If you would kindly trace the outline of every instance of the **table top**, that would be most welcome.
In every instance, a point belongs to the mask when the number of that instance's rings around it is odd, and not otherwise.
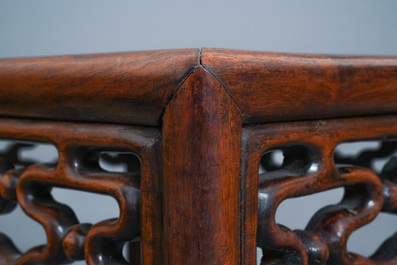
[[[242,114],[244,124],[285,121],[388,114],[397,112],[397,57],[348,56],[274,53],[205,48],[199,49],[164,50],[137,52],[28,58],[0,59],[0,116],[43,119],[159,126],[167,104],[189,75],[194,74],[199,67],[216,77],[232,98]]]

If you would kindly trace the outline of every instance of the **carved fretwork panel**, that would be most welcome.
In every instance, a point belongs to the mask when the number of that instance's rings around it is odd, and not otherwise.
[[[11,212],[18,203],[25,213],[40,224],[46,232],[47,244],[33,247],[22,254],[4,231],[0,232],[0,264],[65,264],[84,259],[89,264],[161,264],[161,256],[153,253],[161,253],[161,191],[158,142],[159,134],[157,129],[126,126],[49,122],[33,122],[1,119],[0,124],[0,138],[21,141],[8,147],[0,156],[0,217]],[[116,200],[121,213],[117,218],[104,220],[94,224],[80,223],[72,208],[55,200],[50,192],[54,188],[62,188],[94,193],[110,196]],[[50,143],[55,146],[59,157],[58,161],[46,164],[38,164],[33,161],[22,161],[17,152],[32,145],[37,142]],[[132,255],[130,262],[122,255],[123,245],[134,240],[141,240],[142,261],[138,250],[137,256]],[[125,169],[120,172],[105,170],[101,164],[103,161],[109,164],[124,164]],[[98,211],[102,210],[100,205],[93,205]]]
[[[0,155],[0,218],[6,219],[23,208],[28,217],[45,229],[47,241],[43,246],[34,243],[31,250],[17,250],[19,244],[11,229],[3,229],[8,235],[0,236],[0,264],[66,264],[83,258],[90,264],[128,264],[122,253],[123,244],[130,243],[130,265],[256,265],[257,246],[263,249],[262,264],[397,264],[394,231],[376,254],[368,258],[349,252],[345,245],[352,233],[372,221],[382,211],[395,215],[396,195],[395,158],[390,159],[381,171],[371,170],[373,159],[393,155],[397,135],[397,84],[397,57],[321,55],[276,53],[203,48],[199,49],[146,51],[126,53],[5,59],[0,60],[0,117],[0,139],[18,141],[16,145]],[[313,216],[307,227],[276,224],[276,213],[281,203],[290,199],[336,189],[346,191],[342,201],[325,207]],[[107,196],[118,203],[120,214],[116,219],[101,218],[96,221],[79,221],[80,214],[73,204],[57,197],[57,191],[67,189],[82,195],[88,192]],[[19,152],[38,142],[52,144],[58,153],[58,160],[42,164],[32,160],[19,161]],[[334,152],[340,143],[372,140],[383,141],[384,146],[375,152],[370,151],[356,157],[347,157]],[[125,171],[105,170],[100,161],[124,165]],[[278,165],[267,158],[276,150],[284,154],[284,162]],[[258,171],[261,161],[264,172],[259,175]]]
[[[242,250],[245,264],[256,264],[256,245],[264,251],[260,264],[397,264],[397,231],[390,231],[390,236],[371,257],[365,257],[348,251],[346,246],[350,235],[356,230],[372,221],[382,211],[391,214],[397,214],[397,157],[392,156],[397,150],[397,117],[387,117],[347,119],[311,122],[302,122],[246,127],[244,130],[245,150],[242,173],[244,186],[243,201],[242,235],[245,240]],[[339,203],[325,206],[312,216],[304,230],[293,230],[275,222],[277,208],[284,200],[318,193],[336,188],[344,188],[343,198]],[[347,157],[335,151],[336,146],[343,142],[363,141],[368,139],[382,141],[379,149],[364,151],[356,157]],[[373,161],[380,158],[389,158],[380,173],[374,173]],[[275,150],[283,152],[283,160],[281,164],[275,164],[271,157]],[[259,163],[263,169],[263,173],[258,174]]]

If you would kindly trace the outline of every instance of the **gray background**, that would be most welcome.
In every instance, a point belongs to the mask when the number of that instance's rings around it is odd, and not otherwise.
[[[1,0],[0,5],[0,58],[126,51],[197,47],[213,47],[283,52],[347,54],[397,55],[397,1],[291,1],[133,1],[88,1],[84,0],[50,1],[39,0],[33,1],[9,1]],[[325,204],[337,202],[342,195],[341,190],[318,195],[314,198],[304,198],[283,203],[280,207],[277,217],[278,221],[292,228],[303,228],[314,210]],[[73,205],[82,221],[93,222],[118,215],[117,203],[106,197],[99,198],[76,192],[66,192],[59,190],[55,192],[58,199]],[[12,215],[0,218],[0,230],[9,232],[21,249],[25,250],[32,245],[45,242],[43,229],[17,211]],[[388,234],[395,230],[396,219],[382,214],[376,224],[360,230],[368,229],[365,236],[359,232],[353,234],[348,244],[348,249],[365,255],[370,254]],[[35,152],[34,157],[54,154],[54,150],[44,148],[39,155]]]
[[[0,57],[30,56],[121,51],[197,47],[213,47],[290,52],[367,54],[397,54],[397,15],[397,3],[393,1],[320,1],[282,1],[151,1],[121,0],[109,2],[101,0],[93,1],[79,0],[57,1],[40,0],[30,1],[9,1],[1,0],[0,5]]]

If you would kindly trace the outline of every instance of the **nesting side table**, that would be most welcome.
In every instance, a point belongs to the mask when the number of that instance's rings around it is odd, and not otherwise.
[[[199,265],[256,265],[256,247],[263,249],[262,264],[397,264],[397,234],[391,230],[390,238],[370,258],[347,252],[346,243],[351,233],[374,219],[381,210],[395,215],[397,208],[397,159],[390,158],[380,173],[375,173],[371,164],[374,159],[391,156],[397,149],[397,58],[284,54],[216,49],[187,49],[91,55],[6,59],[0,60],[0,138],[15,141],[15,146],[0,156],[0,214],[9,214],[18,203],[28,216],[41,224],[46,232],[47,244],[21,253],[4,230],[0,236],[0,260],[2,264],[63,264],[85,259],[88,264]],[[314,215],[305,229],[293,231],[275,222],[276,209],[283,200],[337,188],[344,187],[345,193],[340,203],[326,206]],[[120,209],[119,217],[92,224],[80,223],[72,208],[55,200],[50,193],[54,187],[108,195],[116,200]],[[59,156],[56,162],[48,164],[21,163],[14,154],[21,142],[32,144],[45,142],[54,145]],[[380,140],[380,149],[364,152],[356,158],[348,158],[335,154],[334,149],[339,143],[366,140]],[[99,161],[104,157],[112,162],[128,164],[127,169],[121,172],[106,171]],[[131,243],[129,262],[122,254],[123,245]],[[272,157],[275,151],[283,153],[283,162],[277,165]]]

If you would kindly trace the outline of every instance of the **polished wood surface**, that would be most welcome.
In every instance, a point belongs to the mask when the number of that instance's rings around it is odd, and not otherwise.
[[[203,49],[201,55],[201,62],[206,69],[214,74],[229,92],[244,115],[244,123],[255,123],[313,119],[393,113],[397,112],[397,94],[395,90],[397,86],[397,57],[342,56],[299,54],[286,54],[218,49]]]
[[[158,126],[161,121],[161,116],[170,97],[197,65],[198,59],[198,49],[189,49],[185,50],[171,50],[123,53],[32,58],[4,59],[0,61],[0,116],[59,120],[97,122]]]
[[[249,126],[244,128],[243,136],[246,140],[243,144],[244,154],[242,170],[243,182],[245,186],[244,222],[243,231],[245,246],[243,256],[245,260],[242,264],[256,264],[256,245],[264,249],[263,264],[395,264],[397,260],[397,252],[388,245],[381,248],[371,257],[367,258],[347,251],[346,244],[351,233],[373,220],[383,208],[384,212],[397,213],[397,181],[395,177],[382,174],[378,177],[371,167],[372,160],[388,156],[396,152],[396,145],[389,141],[397,139],[397,116],[380,116],[371,118],[354,118]],[[345,187],[344,197],[339,204],[326,206],[317,212],[303,231],[293,231],[275,222],[275,214],[280,203],[286,199],[308,195],[339,187]],[[346,141],[370,140],[385,140],[385,145],[394,144],[387,154],[377,154],[377,150],[363,155],[369,155],[366,163],[360,163],[358,158],[348,162],[334,157],[335,147],[340,143]],[[284,161],[280,168],[270,168],[267,173],[258,174],[258,165],[265,153],[272,150],[284,150]],[[397,171],[395,164],[392,170],[394,175]],[[395,235],[391,235],[391,241],[395,242]],[[388,253],[384,256],[376,253]]]
[[[199,54],[199,49],[175,50],[50,57],[7,59],[0,60],[0,115],[11,117],[25,117],[45,119],[116,123],[127,124],[160,126],[161,116],[173,94],[194,70],[201,65],[215,76],[226,89],[241,110],[245,123],[254,123],[382,114],[393,113],[397,110],[396,103],[397,97],[393,90],[397,84],[397,57],[346,56],[297,54],[286,54],[203,48]]]
[[[122,246],[127,242],[141,235],[142,249],[144,264],[162,264],[161,245],[162,236],[161,229],[161,181],[159,177],[159,130],[155,128],[148,128],[117,125],[87,124],[59,122],[44,122],[24,120],[0,119],[0,138],[5,139],[53,143],[59,154],[59,162],[55,165],[29,165],[25,168],[14,170],[14,165],[19,163],[2,156],[1,163],[8,162],[8,167],[0,167],[2,177],[0,181],[0,215],[9,212],[16,201],[29,216],[41,224],[46,232],[47,246],[37,246],[25,253],[20,253],[4,234],[0,234],[0,255],[3,264],[62,264],[69,261],[85,259],[88,264],[128,264],[122,255]],[[57,187],[107,195],[113,197],[120,207],[120,216],[115,219],[104,220],[96,224],[81,224],[70,207],[53,199],[50,192],[53,187]],[[141,159],[140,173],[135,169],[125,173],[106,172],[99,165],[98,154],[103,151],[133,152]],[[147,219],[140,219],[143,215]],[[103,210],[97,206],[98,211]]]
[[[200,67],[190,76],[172,99],[165,113],[163,123],[163,152],[164,202],[167,206],[164,210],[164,226],[166,259],[164,264],[170,265],[175,264],[239,264],[239,209],[238,205],[239,187],[239,168],[241,129],[241,119],[240,114],[230,97],[216,79],[209,73]]]
[[[0,264],[64,264],[83,259],[89,264],[184,265],[329,264],[397,264],[397,235],[394,231],[377,252],[368,257],[352,253],[345,247],[351,233],[373,220],[381,212],[397,214],[397,159],[390,156],[397,150],[397,57],[348,56],[268,53],[205,48],[91,55],[9,59],[0,60],[0,140],[19,140],[0,154],[0,214],[7,215],[19,204],[28,216],[41,224],[46,232],[47,243],[22,253],[3,230],[0,234]],[[275,212],[284,200],[328,190],[342,186],[346,192],[340,204],[326,206],[314,215],[305,230],[293,230],[275,222]],[[108,195],[116,200],[120,209],[120,216],[91,224],[79,222],[72,208],[53,199],[51,189],[55,187]],[[17,153],[25,146],[42,142],[53,144],[60,155],[57,163],[45,164],[19,161]],[[336,145],[346,141],[369,140],[381,141],[381,148],[349,159],[334,153]],[[108,171],[101,167],[99,159],[104,157],[113,163],[124,163],[128,169],[122,172]],[[379,157],[388,161],[381,172],[375,173],[371,163]],[[282,152],[285,158],[280,165],[275,165],[270,158],[275,149]],[[130,244],[130,254],[128,258],[121,255],[124,244]],[[256,248],[262,248],[263,256],[257,261]],[[266,170],[259,175],[259,166]]]

